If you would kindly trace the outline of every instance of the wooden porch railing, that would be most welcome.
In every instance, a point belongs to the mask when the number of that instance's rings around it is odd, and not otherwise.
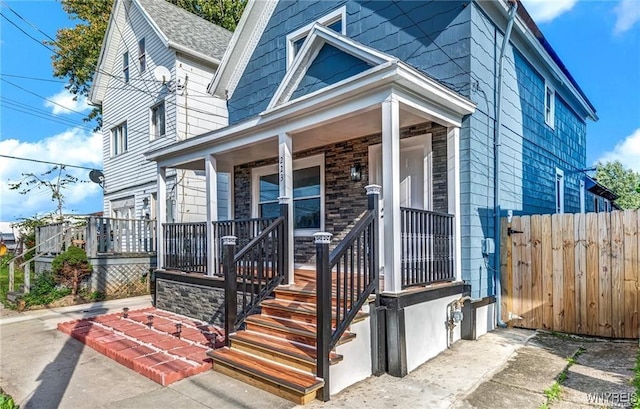
[[[329,255],[330,233],[318,233],[314,234],[316,241],[317,323],[317,370],[316,375],[325,380],[321,398],[326,402],[330,398],[329,355],[371,294],[376,294],[375,307],[370,315],[372,320],[372,347],[379,359],[373,359],[373,373],[377,375],[384,371],[384,353],[378,353],[380,348],[384,348],[384,336],[378,324],[379,302],[379,255],[378,199],[380,186],[367,186],[369,209],[335,249]]]
[[[409,208],[401,208],[401,252],[402,258],[401,262],[402,288],[424,285],[438,282],[455,280],[454,257],[453,247],[454,243],[454,216],[449,214]]]

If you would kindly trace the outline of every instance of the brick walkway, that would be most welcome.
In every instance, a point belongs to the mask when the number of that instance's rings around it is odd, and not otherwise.
[[[224,340],[223,331],[216,327],[179,315],[153,308],[147,308],[124,313],[109,314],[58,324],[58,329],[106,356],[164,386],[198,373],[211,369],[212,365],[210,360],[206,355],[207,349],[222,346]],[[179,337],[178,329],[181,325]]]

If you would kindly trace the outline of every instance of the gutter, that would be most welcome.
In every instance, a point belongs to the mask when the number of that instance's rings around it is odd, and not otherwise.
[[[500,167],[501,161],[500,156],[501,152],[502,120],[501,110],[503,83],[504,59],[507,46],[508,45],[516,15],[518,5],[517,1],[513,1],[508,16],[508,21],[500,52],[497,82],[497,89],[495,110],[494,147],[494,237],[495,244],[493,276],[497,308],[497,325],[501,327],[507,327],[506,323],[502,321],[501,300],[500,251],[501,245],[500,225],[501,221],[500,192],[501,176]]]

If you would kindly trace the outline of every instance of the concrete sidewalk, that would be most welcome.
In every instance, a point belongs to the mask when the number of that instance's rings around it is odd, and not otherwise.
[[[24,408],[154,408],[293,408],[295,404],[210,370],[164,388],[98,353],[55,329],[58,322],[121,310],[124,306],[134,309],[151,305],[149,296],[94,304],[23,313],[0,318],[0,385]],[[375,408],[510,408],[514,407],[537,408],[544,401],[543,390],[550,386],[566,364],[565,358],[576,349],[575,345],[554,336],[548,343],[545,337],[532,331],[513,329],[500,329],[484,336],[479,341],[462,341],[402,379],[389,376],[372,377],[334,396],[330,402],[313,402],[305,408],[337,408],[348,407]],[[635,357],[635,343],[615,344],[600,343],[598,347],[627,345],[624,354]],[[529,398],[530,405],[520,405],[513,395],[523,395]],[[590,375],[611,381],[606,373],[598,372]],[[591,347],[583,356],[593,349],[594,356],[600,356],[605,351]],[[532,394],[521,393],[524,384]],[[589,390],[589,386],[582,385],[575,390]],[[627,359],[622,366],[632,368]],[[570,399],[579,400],[583,397],[577,395]],[[581,367],[575,365],[576,374]],[[585,382],[586,377],[575,380]]]

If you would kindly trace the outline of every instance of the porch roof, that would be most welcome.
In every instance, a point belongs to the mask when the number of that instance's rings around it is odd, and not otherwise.
[[[387,59],[379,64],[361,73],[296,99],[280,100],[278,105],[274,104],[254,118],[145,153],[145,158],[165,167],[193,167],[193,162],[201,162],[206,155],[217,155],[249,146],[259,146],[282,133],[310,135],[311,130],[346,121],[359,124],[360,135],[352,135],[351,138],[380,131],[380,121],[376,120],[378,113],[371,114],[381,103],[390,98],[396,98],[399,102],[405,119],[404,126],[432,120],[446,126],[461,126],[462,118],[475,112],[475,104],[470,100],[406,64],[395,59]],[[317,28],[327,43],[338,45],[359,46],[342,36]],[[288,81],[292,78],[284,78],[282,82]],[[310,141],[318,138],[303,138]]]

